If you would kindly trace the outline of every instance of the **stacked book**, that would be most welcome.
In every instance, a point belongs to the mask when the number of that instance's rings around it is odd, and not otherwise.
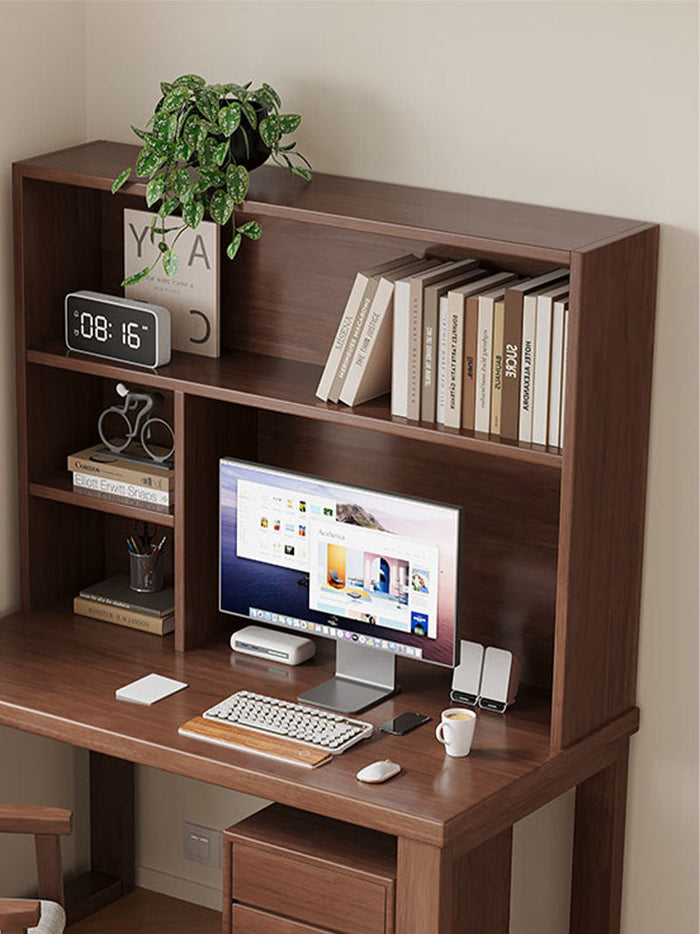
[[[159,635],[166,635],[174,630],[174,590],[171,586],[152,593],[136,592],[130,588],[128,575],[120,574],[81,590],[78,596],[74,598],[74,612],[80,615]]]
[[[562,447],[569,287],[568,270],[562,268],[532,279],[520,280],[512,272],[485,270],[472,258],[446,262],[407,256],[357,274],[316,393],[321,400],[355,405],[391,391],[391,415],[515,441]]]
[[[172,468],[141,457],[115,454],[100,444],[75,453],[68,457],[68,470],[73,474],[73,488],[129,504],[143,504],[160,511],[168,511],[173,502],[174,472]]]

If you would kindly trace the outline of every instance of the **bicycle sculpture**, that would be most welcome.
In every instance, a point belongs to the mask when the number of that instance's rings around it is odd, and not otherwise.
[[[139,442],[143,450],[154,463],[167,465],[171,461],[175,445],[173,428],[164,418],[148,416],[152,410],[163,403],[163,397],[160,393],[134,390],[129,390],[125,384],[119,382],[116,387],[117,394],[124,399],[123,405],[113,405],[102,411],[98,421],[98,430],[100,438],[108,450],[116,454],[123,454],[134,441]]]

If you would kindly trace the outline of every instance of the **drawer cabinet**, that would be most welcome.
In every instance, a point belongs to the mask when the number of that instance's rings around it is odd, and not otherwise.
[[[322,934],[327,931],[342,934],[391,934],[394,930],[394,911],[396,868],[396,840],[390,836],[281,806],[273,805],[225,831],[224,839],[225,856],[224,865],[224,934]]]

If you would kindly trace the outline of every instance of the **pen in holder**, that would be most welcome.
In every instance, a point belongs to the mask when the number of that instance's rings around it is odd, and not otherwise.
[[[130,570],[130,588],[135,591],[143,593],[150,593],[160,591],[163,586],[163,556],[166,537],[162,538],[158,545],[151,543],[149,535],[146,533],[141,537],[131,536],[127,541],[127,546],[129,550]]]

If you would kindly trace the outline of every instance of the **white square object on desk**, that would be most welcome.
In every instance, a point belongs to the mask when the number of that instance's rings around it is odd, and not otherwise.
[[[187,683],[182,682],[153,673],[128,684],[116,690],[115,695],[117,699],[144,705],[150,705],[183,689],[188,687]]]

